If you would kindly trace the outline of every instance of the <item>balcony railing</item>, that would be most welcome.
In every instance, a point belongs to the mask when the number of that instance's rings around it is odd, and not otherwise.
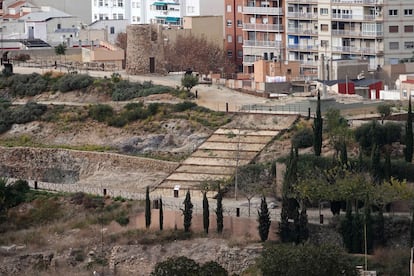
[[[318,51],[319,47],[318,45],[305,45],[293,44],[289,44],[288,46],[288,50],[299,51],[306,51],[304,52],[311,51]]]
[[[283,10],[282,8],[272,7],[254,7],[244,6],[243,9],[243,14],[255,14],[274,15],[283,15]]]
[[[378,15],[379,16],[373,15],[361,15],[343,14],[332,14],[332,18],[334,19],[345,20],[350,20],[363,21],[382,20],[383,20],[383,17]]]
[[[361,31],[363,32],[357,31],[339,30],[332,30],[332,35],[336,36],[340,36],[359,37],[371,37],[369,38],[381,37],[383,36],[383,32],[367,32]]]
[[[318,14],[316,13],[292,12],[288,12],[287,15],[288,18],[294,18],[311,19],[316,19],[318,18]]]
[[[258,60],[263,59],[262,57],[258,56],[243,56],[243,63],[253,63]]]
[[[282,43],[278,41],[266,41],[248,40],[244,40],[243,45],[243,47],[267,47],[278,48],[282,47]]]
[[[379,5],[383,4],[383,0],[331,0],[332,3],[349,4],[356,4],[373,5]]]
[[[309,35],[317,35],[319,31],[312,28],[307,29],[299,28],[288,28],[287,32],[290,33],[300,34]]]
[[[284,30],[284,26],[279,24],[256,24],[246,23],[244,24],[243,25],[243,30],[251,30],[264,31],[268,31],[281,32]]]
[[[332,46],[332,51],[334,52],[349,53],[353,53],[365,55],[379,55],[383,53],[383,50],[379,49],[372,48],[368,48],[349,46]]]
[[[286,3],[293,3],[306,4],[313,3],[317,4],[318,2],[318,0],[287,0]]]

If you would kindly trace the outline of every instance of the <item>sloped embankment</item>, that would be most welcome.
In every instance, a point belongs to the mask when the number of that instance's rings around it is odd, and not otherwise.
[[[46,182],[65,184],[78,184],[88,187],[95,187],[104,184],[106,188],[138,192],[143,192],[146,186],[156,186],[177,167],[178,163],[137,157],[126,156],[110,153],[91,152],[61,149],[54,149],[19,147],[8,148],[6,147],[0,147],[0,175],[9,177]]]

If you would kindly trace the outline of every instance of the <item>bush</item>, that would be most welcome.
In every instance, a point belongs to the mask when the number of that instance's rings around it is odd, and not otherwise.
[[[62,92],[66,92],[76,90],[83,89],[88,87],[93,84],[93,79],[91,76],[83,74],[66,74],[59,78],[58,81],[53,85],[53,90],[58,90]]]
[[[344,275],[350,276],[357,275],[356,269],[352,262],[351,258],[341,249],[337,247],[329,245],[325,245],[317,246],[309,244],[301,244],[297,245],[287,244],[278,244],[274,245],[267,245],[262,253],[260,265],[263,275],[275,275],[294,276],[298,275],[319,276]]]
[[[154,94],[159,94],[164,93],[170,90],[170,88],[163,86],[154,86],[151,81],[147,82],[143,82],[142,84],[138,83],[132,83],[126,80],[121,80],[115,84],[112,94],[112,99],[115,101],[124,101],[139,97],[143,97]]]
[[[196,107],[197,105],[196,103],[187,101],[184,101],[184,102],[176,104],[175,103],[174,110],[174,111],[178,112],[182,112]]]
[[[104,122],[106,121],[114,115],[114,111],[112,107],[108,105],[98,104],[97,105],[93,105],[89,107],[89,111],[88,113],[91,118],[99,122]]]
[[[153,276],[171,276],[175,275],[186,276],[200,275],[200,266],[193,260],[183,256],[175,257],[169,258],[165,261],[157,263],[155,266],[154,271],[150,274]]]
[[[129,224],[129,217],[124,215],[125,214],[121,214],[115,219],[116,221],[116,222],[122,226],[125,226]]]
[[[313,131],[309,128],[305,128],[301,129],[294,134],[292,138],[292,143],[293,147],[298,148],[304,148],[311,147],[313,144]]]
[[[48,86],[48,82],[40,75],[36,73],[25,75],[16,74],[11,76],[5,81],[4,86],[9,87],[13,96],[21,96],[19,97],[28,96],[34,96],[39,94],[47,90]]]

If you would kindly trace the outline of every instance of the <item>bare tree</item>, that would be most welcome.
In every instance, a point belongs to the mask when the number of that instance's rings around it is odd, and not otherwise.
[[[251,199],[255,196],[263,192],[264,189],[269,185],[271,181],[271,177],[269,168],[262,164],[249,164],[239,168],[239,173],[238,171],[239,177],[238,184],[239,192],[247,199],[248,203],[248,215],[250,216],[251,203]]]
[[[185,36],[179,35],[174,43],[165,46],[166,68],[169,71],[181,71],[189,69],[200,73],[201,74],[207,74],[211,71],[216,72],[229,72],[234,71],[234,65],[226,58],[224,50],[220,47],[202,37],[194,36]]]

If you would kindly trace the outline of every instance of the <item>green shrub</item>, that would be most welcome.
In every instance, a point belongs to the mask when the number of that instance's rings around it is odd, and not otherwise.
[[[129,217],[124,215],[125,214],[120,214],[115,220],[116,222],[122,226],[125,226],[129,224]]]
[[[42,104],[38,104],[33,102],[29,102],[23,106],[20,106],[13,110],[12,114],[10,118],[13,124],[14,123],[21,124],[30,122],[39,119],[41,115],[42,115],[46,112],[47,108],[47,106]]]
[[[36,73],[23,75],[15,74],[9,77],[4,84],[5,86],[10,88],[12,95],[21,97],[26,96],[34,96],[39,94],[47,90],[48,86],[48,82],[40,75]]]
[[[313,131],[309,128],[305,128],[301,129],[294,134],[292,138],[292,143],[293,147],[298,148],[304,148],[311,147],[313,144]]]
[[[174,111],[178,112],[182,112],[187,110],[195,108],[197,105],[196,103],[187,101],[184,101],[184,102],[176,104],[174,107]]]
[[[93,83],[93,79],[91,76],[83,74],[67,74],[58,79],[58,81],[54,84],[53,88],[54,90],[58,90],[62,92],[66,92],[76,90],[83,89],[88,87]]]
[[[89,107],[89,111],[88,113],[91,118],[95,120],[100,122],[104,122],[106,121],[114,115],[114,111],[112,107],[108,105],[100,104],[96,104],[98,105],[93,105]]]

